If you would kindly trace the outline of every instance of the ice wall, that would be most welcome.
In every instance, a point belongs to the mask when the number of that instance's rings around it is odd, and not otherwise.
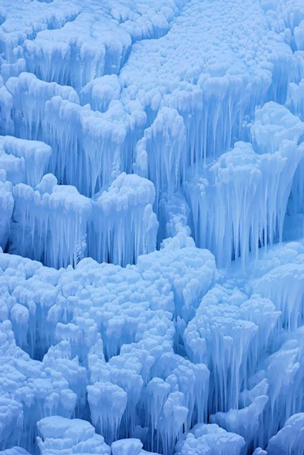
[[[5,248],[8,238],[10,230],[10,225],[14,204],[14,200],[12,194],[12,186],[10,182],[6,181],[6,172],[1,170],[0,179],[0,212],[1,216],[0,219],[0,247]]]
[[[185,184],[186,197],[190,204],[194,236],[199,246],[208,248],[214,252],[220,266],[226,266],[234,259],[241,258],[244,265],[251,251],[257,255],[260,247],[282,239],[284,222],[289,196],[293,187],[296,173],[304,158],[304,149],[301,143],[304,127],[303,123],[285,108],[275,103],[267,103],[263,108],[256,111],[256,119],[252,126],[254,150],[251,143],[237,142],[231,151],[224,154],[204,171],[202,175]],[[298,192],[294,189],[295,198]]]
[[[152,208],[155,198],[155,192],[153,184],[148,180],[135,175],[127,175],[123,172],[111,185],[108,190],[103,192],[97,200],[93,202],[92,212],[92,218],[88,234],[88,254],[99,262],[109,262],[122,265],[135,262],[138,256],[155,250],[158,227],[158,222],[155,214]]]
[[[108,455],[231,455],[302,453],[304,377],[303,284],[304,243],[304,116],[303,109],[304,53],[304,9],[303,0],[213,0],[109,0],[105,2],[70,0],[21,1],[3,0],[0,9],[0,243],[0,323],[0,451],[7,455],[103,454]]]
[[[269,442],[267,448],[267,453],[271,455],[271,454],[275,454],[286,453],[291,452],[296,454],[301,453],[303,445],[302,435],[303,431],[303,413],[299,413],[294,415],[287,420],[283,428],[278,432],[276,436],[272,437]]]
[[[10,253],[15,253],[41,261],[46,264],[57,268],[71,264],[75,266],[84,256],[90,256],[101,262],[109,262],[124,265],[136,262],[138,256],[155,250],[158,227],[158,221],[152,208],[155,198],[155,190],[152,182],[136,175],[121,174],[108,189],[94,199],[90,199],[80,194],[74,186],[59,185],[55,175],[45,174],[39,183],[33,187],[28,184],[15,182],[31,180],[30,170],[34,170],[33,175],[37,174],[45,156],[49,158],[50,148],[43,143],[32,141],[16,140],[17,144],[38,152],[27,157],[27,161],[22,157],[17,160],[17,166],[8,166],[9,160],[5,159],[5,168],[11,171],[11,177],[16,176],[13,188],[10,182],[1,182],[3,188],[2,201],[1,246],[7,247]],[[26,177],[26,164],[33,157],[37,159],[38,166],[29,166],[29,178]],[[2,141],[10,144],[12,139],[8,136]],[[6,173],[4,168],[1,177],[6,180]],[[42,147],[42,161],[39,155],[39,147]]]
[[[6,178],[14,184],[23,183],[33,186],[37,185],[41,180],[47,170],[49,161],[51,156],[51,148],[47,145],[41,142],[35,141],[28,141],[9,136],[0,136],[0,165],[2,169],[6,171]]]
[[[12,230],[10,251],[17,253],[59,268],[70,264],[74,265],[84,256],[87,225],[91,212],[91,204],[89,200],[78,193],[75,187],[57,185],[57,179],[51,174],[46,174],[35,189],[21,183],[14,187],[15,209]]]
[[[151,127],[145,130],[143,138],[138,143],[136,147],[136,161],[134,165],[135,171],[148,178],[154,183],[156,191],[156,207],[158,204],[159,198],[167,195],[169,199],[178,190],[181,183],[184,179],[187,162],[186,158],[185,141],[185,126],[182,118],[175,109],[163,108],[159,112]]]

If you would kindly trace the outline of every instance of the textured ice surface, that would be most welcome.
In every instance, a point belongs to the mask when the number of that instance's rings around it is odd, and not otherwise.
[[[45,173],[51,156],[51,148],[47,145],[43,143],[35,141],[28,141],[8,136],[2,136],[0,139],[0,162],[1,169],[5,169],[7,179],[14,184],[23,183],[33,186],[37,185],[41,180]]]
[[[2,0],[0,7],[0,453],[7,455],[153,455],[303,455],[304,338],[304,5],[302,0],[109,0],[105,3],[94,0]]]
[[[274,436],[270,439],[267,448],[267,453],[271,455],[272,454],[280,454],[291,453],[298,454],[302,453],[303,449],[303,421],[304,417],[303,413],[298,413],[300,414],[295,414],[286,421],[284,427]]]
[[[28,452],[24,449],[16,446],[11,448],[0,452],[3,455],[29,455],[29,452]]]
[[[193,428],[187,435],[186,439],[177,443],[175,455],[194,455],[198,454],[215,455],[223,455],[227,453],[234,455],[240,454],[245,444],[243,438],[239,435],[227,432],[225,430],[214,424],[196,424]]]
[[[106,191],[104,191],[93,205],[93,210],[91,223],[88,234],[88,251],[90,256],[101,262],[111,262],[123,265],[134,262],[140,254],[147,253],[155,250],[158,227],[158,221],[152,207],[155,199],[155,192],[153,184],[149,181],[136,175],[127,175],[122,172]]]
[[[104,455],[110,455],[110,448],[105,444],[104,439],[101,435],[95,433],[94,427],[89,422],[78,419],[69,419],[54,415],[51,417],[46,417],[38,422],[37,425],[39,437],[37,439],[38,444],[41,454],[46,455],[65,454],[63,455],[74,454],[81,454],[86,453]]]

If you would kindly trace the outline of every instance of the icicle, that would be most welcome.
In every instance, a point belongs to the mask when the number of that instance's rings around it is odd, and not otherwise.
[[[90,407],[92,421],[97,430],[103,435],[108,443],[111,443],[118,438],[120,422],[127,405],[127,395],[125,391],[118,386],[107,382],[103,383],[97,383],[87,387],[88,393],[88,400]]]
[[[12,193],[12,186],[10,182],[6,181],[6,173],[0,169],[0,247],[5,249],[9,235],[11,218],[13,211],[14,205],[14,201]]]
[[[158,206],[160,195],[170,198],[179,188],[185,177],[186,164],[185,133],[184,123],[182,118],[175,109],[161,108],[151,127],[145,130],[144,137],[137,143],[136,160],[134,167],[135,171],[140,175],[146,177],[154,183],[156,194],[156,209]]]
[[[155,198],[155,192],[153,184],[147,180],[136,175],[127,175],[123,172],[112,184],[107,191],[103,192],[93,207],[92,221],[90,225],[88,237],[88,254],[100,262],[111,262],[117,264],[124,265],[135,262],[138,256],[153,251],[156,247],[156,239],[158,227],[156,216],[152,210],[152,206]]]
[[[28,141],[15,138],[11,136],[0,136],[0,168],[5,170],[7,175],[7,179],[14,184],[23,183],[27,184],[33,187],[39,183],[46,172],[47,167],[51,156],[51,148],[42,142],[34,141]]]
[[[10,250],[43,262],[47,264],[58,268],[70,264],[75,265],[82,257],[86,246],[85,241],[87,224],[91,213],[91,204],[90,200],[79,194],[75,187],[67,186],[58,186],[56,178],[50,174],[46,174],[35,190],[25,184],[19,184],[14,187],[15,208],[14,215],[14,228],[10,239],[11,243]]]

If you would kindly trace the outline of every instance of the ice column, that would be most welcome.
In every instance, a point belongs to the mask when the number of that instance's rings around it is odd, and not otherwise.
[[[304,146],[287,139],[283,139],[277,152],[261,154],[255,153],[250,143],[238,142],[232,151],[221,156],[218,161],[207,169],[204,176],[199,178],[195,186],[187,183],[185,187],[187,198],[192,209],[192,219],[194,236],[199,246],[209,248],[215,255],[220,266],[228,265],[232,259],[241,257],[244,264],[251,250],[257,254],[259,247],[282,239],[284,221],[288,200],[297,168],[304,156]]]
[[[9,136],[0,136],[0,168],[6,170],[7,179],[14,184],[23,183],[33,186],[37,185],[41,180],[45,173],[51,156],[51,148],[46,143],[35,141],[30,141]]]
[[[51,174],[46,174],[35,190],[24,184],[19,184],[14,187],[15,209],[10,251],[41,261],[45,264],[56,268],[65,267],[70,264],[74,265],[83,257],[86,246],[86,236],[87,224],[91,214],[91,201],[78,193],[75,187],[69,186],[59,186],[55,177]]]
[[[118,438],[118,433],[121,420],[127,404],[127,393],[120,387],[114,384],[108,382],[102,383],[100,382],[87,387],[88,393],[88,400],[90,408],[92,421],[97,430],[105,437],[106,442],[110,443]]]
[[[10,224],[14,206],[14,201],[12,193],[12,186],[10,182],[6,181],[6,174],[4,170],[0,170],[0,247],[4,249],[6,245],[8,239],[10,228]]]
[[[181,183],[184,179],[187,161],[186,150],[186,140],[184,123],[182,118],[175,109],[167,108],[162,108],[159,112],[151,127],[145,130],[144,137],[137,143],[136,154],[136,161],[134,167],[137,173],[142,176],[146,177],[154,183],[156,192],[156,206],[160,196],[172,196],[179,188]]]
[[[155,192],[153,184],[149,181],[136,175],[129,175],[122,173],[112,184],[108,190],[103,192],[96,202],[93,203],[92,221],[90,225],[88,239],[88,254],[99,262],[111,262],[122,265],[134,262],[140,254],[148,253],[154,250],[156,246],[156,238],[158,227],[158,222],[152,208],[155,197]]]

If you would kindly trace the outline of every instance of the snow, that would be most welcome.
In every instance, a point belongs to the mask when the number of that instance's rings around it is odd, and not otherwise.
[[[224,455],[227,451],[233,455],[237,455],[241,454],[241,451],[245,444],[243,438],[239,435],[227,432],[215,424],[198,424],[188,433],[186,439],[180,441],[177,445],[176,455],[195,455],[199,453],[209,455]]]
[[[18,447],[11,447],[13,448],[2,451],[1,452],[2,455],[31,455],[25,449]]]
[[[46,455],[65,454],[63,455],[74,454],[88,454],[110,455],[110,448],[105,444],[104,439],[101,435],[95,433],[94,427],[89,422],[78,419],[69,419],[58,416],[53,416],[49,417],[46,417],[38,422],[37,425],[39,437],[37,439],[38,444],[41,454]]]
[[[124,439],[117,441],[113,442],[111,446],[112,452],[113,455],[152,455],[152,452],[148,452],[144,450],[142,450],[143,445],[141,441],[137,439],[133,438],[128,438],[130,439]]]
[[[0,11],[0,453],[7,455],[250,455],[303,454],[304,340],[304,11],[303,0],[131,0],[70,0],[2,0]]]

